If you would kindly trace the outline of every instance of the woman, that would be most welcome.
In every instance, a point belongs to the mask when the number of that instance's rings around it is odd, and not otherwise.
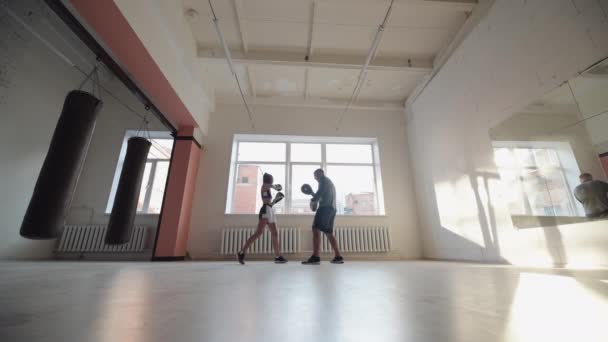
[[[265,226],[268,225],[271,233],[271,239],[275,257],[274,262],[282,264],[288,262],[284,257],[280,255],[280,249],[275,216],[274,211],[272,206],[283,198],[284,196],[281,192],[277,193],[273,202],[271,190],[282,191],[282,186],[278,184],[274,186],[272,175],[265,173],[263,176],[263,183],[261,189],[261,195],[263,203],[259,213],[259,219],[256,231],[251,237],[249,237],[245,244],[237,254],[237,258],[240,264],[244,264],[245,252],[263,233]]]

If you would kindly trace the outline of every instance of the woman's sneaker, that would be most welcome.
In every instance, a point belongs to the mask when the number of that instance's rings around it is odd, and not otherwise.
[[[288,262],[289,261],[282,256],[279,256],[274,259],[274,263],[277,264],[284,264]]]
[[[240,264],[243,265],[245,264],[244,260],[245,258],[245,254],[241,252],[238,252],[237,255],[237,259]]]
[[[308,260],[302,262],[303,265],[320,265],[320,257],[312,255]]]
[[[330,262],[333,264],[343,264],[344,262],[344,260],[342,256],[337,256],[333,258]]]

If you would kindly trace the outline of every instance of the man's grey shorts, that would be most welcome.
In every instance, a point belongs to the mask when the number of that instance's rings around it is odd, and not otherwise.
[[[336,214],[336,209],[328,206],[324,206],[317,209],[314,219],[313,224],[313,228],[319,229],[321,231],[325,233],[333,233],[334,223],[335,218]]]

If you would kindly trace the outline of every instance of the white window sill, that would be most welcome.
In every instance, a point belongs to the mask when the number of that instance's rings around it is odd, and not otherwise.
[[[562,216],[537,216],[515,215],[511,215],[512,221],[515,227],[521,229],[538,228],[547,227],[551,227],[590,222],[598,220],[605,220],[606,218],[591,219],[586,217]]]
[[[152,216],[158,216],[161,214],[151,213],[137,213],[136,216],[140,216],[141,218],[141,216],[145,217]],[[112,214],[110,213],[105,213],[105,216],[109,216]]]
[[[337,214],[336,217],[345,218],[386,218],[389,216],[385,215],[343,215]],[[313,218],[315,214],[276,214],[276,216],[281,217],[308,217]],[[241,214],[225,213],[224,216],[231,217],[258,217],[258,214]]]

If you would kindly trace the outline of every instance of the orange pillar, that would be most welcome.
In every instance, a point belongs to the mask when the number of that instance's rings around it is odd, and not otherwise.
[[[185,260],[192,205],[201,150],[201,145],[194,139],[192,127],[186,127],[178,131],[175,141],[164,201],[154,248],[153,260],[164,261]]]

